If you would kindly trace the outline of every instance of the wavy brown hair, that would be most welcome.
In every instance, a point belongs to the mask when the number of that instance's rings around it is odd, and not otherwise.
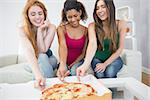
[[[111,40],[110,48],[109,49],[113,52],[115,52],[117,48],[117,44],[116,40],[117,42],[116,38],[117,40],[117,34],[116,36],[117,32],[116,20],[115,15],[115,6],[113,0],[103,0],[106,5],[108,14],[108,25],[109,25],[108,27],[110,32],[109,33],[107,37],[108,38]],[[98,1],[101,1],[99,0],[97,0],[95,4],[93,15],[94,20],[95,24],[95,28],[97,39],[98,45],[98,49],[102,50],[103,48],[103,41],[106,36],[105,37],[105,32],[104,32],[102,20],[98,17],[96,13],[97,7],[97,5]]]
[[[32,23],[31,23],[28,15],[29,11],[29,9],[33,6],[39,6],[42,10],[43,8],[44,15],[46,20],[47,12],[47,10],[42,2],[41,2],[37,0],[28,0],[24,8],[23,14],[24,20],[24,26],[23,27],[27,37],[31,43],[35,52],[36,57],[38,57],[38,49],[36,39],[37,35],[36,37],[36,32],[33,27],[34,27]]]

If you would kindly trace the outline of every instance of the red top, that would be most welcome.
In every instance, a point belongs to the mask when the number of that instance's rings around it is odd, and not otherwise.
[[[74,39],[69,36],[67,32],[65,34],[66,43],[68,51],[67,61],[67,65],[69,65],[73,63],[82,53],[82,51],[84,47],[86,39],[86,36],[84,35],[80,38],[78,39]]]

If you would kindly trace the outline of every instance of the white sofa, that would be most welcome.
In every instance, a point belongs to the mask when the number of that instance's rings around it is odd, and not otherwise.
[[[32,74],[24,69],[24,67],[25,67],[27,63],[25,61],[21,61],[20,57],[17,55],[7,55],[9,56],[4,56],[0,57],[0,83],[16,83],[27,82],[31,80],[32,80]],[[142,57],[140,52],[138,51],[128,50],[124,50],[121,55],[122,58],[124,62],[124,66],[123,67],[117,75],[117,77],[133,77],[140,81],[141,81],[141,77],[142,63]]]

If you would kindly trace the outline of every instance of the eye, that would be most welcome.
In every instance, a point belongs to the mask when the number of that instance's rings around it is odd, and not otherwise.
[[[39,15],[43,15],[43,12],[38,12]]]
[[[106,5],[103,5],[100,7],[105,8],[106,8]]]
[[[33,12],[32,11],[31,16],[35,16],[36,14],[37,13]]]
[[[78,17],[78,15],[74,15],[74,17]]]
[[[71,16],[67,16],[68,19],[71,19],[73,17]]]
[[[96,9],[97,11],[99,8],[99,6],[97,6]]]

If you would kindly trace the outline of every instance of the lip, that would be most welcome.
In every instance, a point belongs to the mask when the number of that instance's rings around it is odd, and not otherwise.
[[[71,25],[78,25],[78,22],[76,21],[71,23],[73,24]]]
[[[42,25],[43,21],[41,20],[37,20],[39,21],[35,20],[34,23],[37,27],[38,26]]]
[[[98,16],[103,17],[105,15],[104,12],[100,12],[99,14],[98,12]]]
[[[33,24],[38,27],[38,26],[42,25],[42,20],[40,21],[36,22],[38,21],[34,21],[34,23]]]
[[[101,20],[104,19],[105,19],[105,13],[103,12],[98,13],[97,15]]]
[[[39,24],[43,21],[33,21],[37,24]]]
[[[103,18],[105,16],[103,15],[99,15],[100,18]]]

